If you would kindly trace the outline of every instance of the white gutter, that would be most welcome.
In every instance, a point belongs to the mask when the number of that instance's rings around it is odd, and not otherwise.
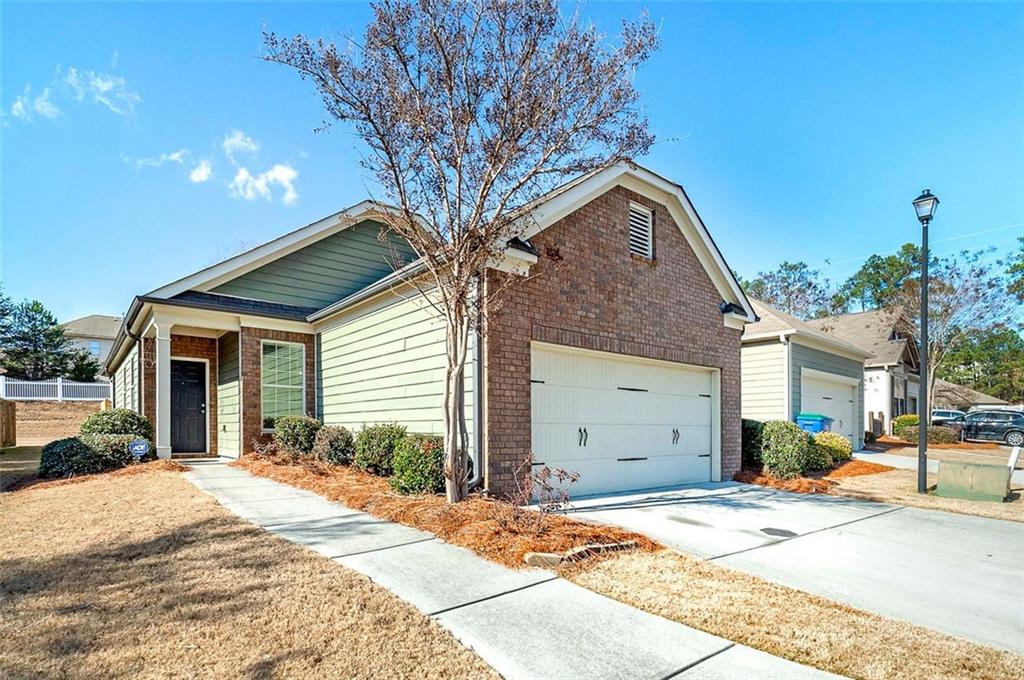
[[[792,419],[792,357],[791,344],[788,337],[789,333],[779,333],[779,340],[783,347],[784,383],[784,420],[788,421]]]

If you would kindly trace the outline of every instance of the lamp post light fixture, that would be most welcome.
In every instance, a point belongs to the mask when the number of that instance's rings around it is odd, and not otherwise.
[[[922,230],[920,290],[921,294],[920,317],[921,338],[920,344],[918,412],[919,417],[918,448],[918,493],[927,493],[927,458],[928,428],[930,417],[928,394],[928,286],[929,282],[928,273],[929,258],[928,239],[928,226],[939,203],[939,199],[931,193],[929,189],[925,189],[913,202],[917,217],[921,224]]]

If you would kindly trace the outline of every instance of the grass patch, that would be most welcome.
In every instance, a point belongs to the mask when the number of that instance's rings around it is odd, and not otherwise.
[[[892,620],[685,555],[666,551],[611,556],[561,568],[560,574],[579,585],[637,608],[806,665],[849,677],[875,679],[948,679],[970,677],[1009,680],[1024,677],[1024,657],[976,644],[918,626]]]
[[[0,449],[0,492],[17,488],[36,477],[42,448],[41,446],[17,446]]]
[[[927,494],[917,494],[917,470],[894,470],[870,476],[846,478],[837,481],[830,493],[855,498],[948,512],[1020,522],[1024,522],[1024,497],[1019,489],[1012,490],[1007,502],[1002,503],[953,499]],[[929,489],[934,487],[938,476],[930,474],[928,480]]]
[[[293,678],[495,678],[493,671],[433,621],[364,577],[242,521],[179,476],[152,466],[139,466],[75,483],[41,486],[0,497],[4,527],[0,539],[0,677],[125,678],[130,677]]]
[[[586,545],[635,541],[639,550],[654,551],[662,547],[645,536],[613,527],[584,522],[559,515],[548,515],[539,536],[534,529],[535,511],[520,509],[502,501],[476,496],[454,505],[437,495],[405,496],[392,491],[387,480],[346,466],[323,466],[308,464],[294,464],[284,459],[248,455],[231,464],[254,474],[315,492],[331,500],[385,519],[430,532],[451,543],[465,547],[490,560],[515,568],[524,567],[524,555],[529,552],[562,552]]]

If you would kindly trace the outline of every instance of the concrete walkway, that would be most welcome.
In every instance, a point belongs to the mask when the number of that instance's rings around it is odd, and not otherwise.
[[[795,494],[731,482],[695,485],[639,493],[574,500],[574,516],[642,532],[668,546],[765,579],[870,611],[1024,655],[1024,524],[1014,522],[863,501],[839,496]]]
[[[240,517],[363,574],[429,615],[508,680],[547,678],[826,678],[832,676],[629,607],[570,583],[543,569],[512,570],[483,559],[470,551],[443,542],[431,534],[367,515],[303,490],[252,475],[219,462],[195,463],[185,477]]]
[[[864,451],[854,452],[853,457],[857,459],[901,469],[917,469],[917,458],[913,457],[881,452]],[[1024,487],[1024,469],[1015,469],[1011,478],[1011,484],[1014,489]],[[939,461],[931,457],[928,462],[928,469],[930,474],[938,474]],[[993,456],[987,456],[983,458],[979,457],[978,463],[998,465],[999,461]],[[1003,465],[1007,464],[1010,449],[1006,448],[1007,458],[1002,460]]]

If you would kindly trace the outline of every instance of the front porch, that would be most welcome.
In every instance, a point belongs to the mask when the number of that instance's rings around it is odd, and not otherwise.
[[[299,414],[316,415],[315,382],[315,336],[308,324],[202,310],[173,310],[173,314],[155,309],[139,338],[140,411],[154,423],[156,453],[159,458],[238,457],[270,437],[276,416]]]

